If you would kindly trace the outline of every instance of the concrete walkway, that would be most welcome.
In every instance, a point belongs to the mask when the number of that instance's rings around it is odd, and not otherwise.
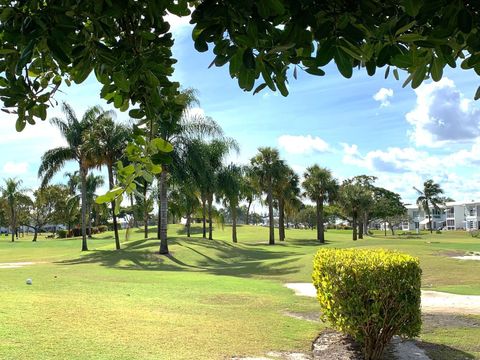
[[[480,315],[480,296],[468,295],[460,295],[434,291],[426,291],[422,290],[421,306],[424,313],[444,313],[468,315]],[[284,285],[294,291],[296,295],[311,297],[316,297],[316,290],[313,284],[309,283],[288,283]]]

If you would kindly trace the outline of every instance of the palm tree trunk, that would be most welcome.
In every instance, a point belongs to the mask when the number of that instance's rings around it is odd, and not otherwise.
[[[160,254],[169,254],[167,236],[167,219],[168,213],[167,180],[167,167],[168,166],[164,165],[163,170],[160,174],[159,192],[160,200],[160,207],[159,212],[160,222],[160,226],[159,230],[160,234]]]
[[[352,236],[352,240],[356,241],[357,239],[357,216],[355,213],[352,217],[352,225],[353,231]]]
[[[208,212],[209,230],[209,234],[208,238],[209,240],[213,240],[213,233],[212,214],[212,208],[213,196],[209,196],[207,201],[208,203]]]
[[[278,201],[279,213],[279,240],[281,241],[285,241],[285,231],[284,212],[284,199],[280,198]]]
[[[189,212],[187,215],[186,223],[187,237],[190,237],[191,235],[190,231],[191,229],[191,215]]]
[[[88,251],[86,231],[86,213],[87,209],[86,198],[86,185],[87,169],[85,169],[81,166],[80,165],[81,187],[81,214],[82,236],[82,251]]]
[[[237,222],[237,212],[236,205],[231,207],[232,219],[232,241],[235,243],[237,243],[237,228],[236,230]]]
[[[271,182],[270,182],[268,190],[267,201],[268,201],[269,213],[269,245],[275,245],[274,228],[273,205],[272,189],[272,185]]]
[[[324,232],[323,208],[323,198],[319,198],[321,199],[317,199],[317,239],[321,244],[325,243]]]
[[[15,241],[15,237],[16,221],[15,211],[13,206],[12,205],[11,212],[11,217],[12,221],[11,225],[12,237],[11,242],[13,242]]]
[[[249,225],[249,221],[250,209],[252,202],[253,201],[249,201],[247,206],[246,219],[246,225]]]
[[[88,238],[91,239],[92,237],[92,218],[91,220],[92,209],[90,204],[89,203],[87,207],[88,209],[87,213],[88,223]]]
[[[203,238],[206,238],[206,199],[202,197],[201,202],[202,200],[202,215],[203,233]]]
[[[114,234],[116,251],[117,250],[121,249],[118,231],[117,217],[115,213],[115,209],[116,205],[115,200],[111,202],[112,218]],[[114,185],[114,181],[113,168],[112,164],[108,163],[107,165],[109,181],[109,189],[112,190]]]
[[[144,182],[143,192],[144,214],[143,212],[144,230],[144,238],[147,239],[149,234],[148,225],[148,209],[147,198],[148,184],[146,180]]]

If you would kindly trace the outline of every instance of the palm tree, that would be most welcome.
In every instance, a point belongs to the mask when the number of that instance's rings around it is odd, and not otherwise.
[[[162,115],[157,117],[152,125],[152,134],[169,142],[173,145],[174,149],[171,163],[165,162],[162,165],[162,171],[158,177],[158,217],[157,236],[160,240],[160,254],[168,254],[167,231],[169,173],[181,173],[185,164],[182,158],[187,149],[190,142],[196,139],[216,137],[223,137],[223,130],[214,120],[209,117],[192,113],[192,108],[196,105],[200,105],[194,89],[186,89],[179,94],[175,100],[166,105],[166,112],[169,116]]]
[[[237,208],[242,197],[243,187],[243,178],[242,169],[239,165],[231,164],[222,168],[218,174],[218,192],[219,198],[223,200],[224,206],[229,207],[232,215],[232,241],[237,244],[237,231],[236,227],[237,223]]]
[[[203,227],[203,237],[206,238],[206,219],[208,215],[209,229],[208,239],[213,239],[213,223],[212,219],[213,203],[213,199],[214,195],[217,190],[217,175],[224,159],[232,149],[238,152],[238,145],[235,140],[228,138],[216,138],[208,142],[199,139],[193,140],[188,144],[188,148],[186,152],[186,163],[189,169],[192,177],[196,183],[199,190],[202,205]]]
[[[251,159],[252,170],[258,180],[261,190],[267,194],[267,200],[269,211],[269,245],[275,245],[274,227],[273,206],[273,193],[274,179],[280,175],[280,171],[283,162],[280,159],[278,150],[270,147],[260,147],[256,156]]]
[[[86,180],[86,199],[88,219],[87,221],[89,228],[88,237],[91,238],[92,236],[92,209],[95,202],[96,192],[98,188],[104,185],[104,180],[103,176],[91,174],[89,174]]]
[[[325,243],[324,230],[324,216],[323,207],[325,202],[332,202],[336,197],[338,190],[338,182],[334,179],[330,170],[319,166],[315,164],[315,165],[308,167],[304,175],[304,180],[302,185],[305,190],[305,195],[312,201],[316,203],[317,236],[317,240],[321,243]]]
[[[114,164],[122,158],[126,146],[131,132],[129,128],[122,124],[114,123],[115,112],[111,111],[106,111],[99,115],[99,120],[95,123],[91,130],[87,135],[85,141],[86,152],[89,152],[89,156],[93,159],[98,167],[106,165],[108,174],[109,190],[113,189],[115,182],[114,174],[113,170]],[[111,210],[116,249],[120,250],[120,243],[118,231],[117,217],[115,210],[115,199],[111,203]]]
[[[298,175],[286,164],[282,162],[279,166],[278,176],[274,178],[273,193],[274,197],[277,201],[279,222],[279,241],[285,241],[285,204],[286,202],[298,197],[300,194]]]
[[[82,251],[88,251],[86,232],[86,180],[89,170],[94,164],[83,146],[85,135],[92,125],[96,122],[103,111],[100,107],[90,107],[79,121],[71,106],[63,102],[62,108],[65,118],[61,119],[56,117],[51,119],[50,123],[59,129],[62,135],[67,142],[67,146],[58,147],[47,151],[41,158],[41,164],[38,171],[38,175],[42,180],[42,186],[45,186],[60,169],[69,161],[76,161],[79,167],[79,171],[81,187],[81,205],[82,239]]]
[[[246,213],[246,217],[245,221],[246,225],[249,225],[250,217],[250,209],[253,202],[259,195],[259,187],[256,181],[256,179],[252,171],[252,167],[247,165],[243,167],[244,179],[244,197],[247,202]]]
[[[445,192],[441,188],[439,184],[434,183],[431,179],[424,182],[423,191],[418,189],[415,186],[414,188],[419,195],[416,202],[419,207],[423,208],[424,212],[428,216],[430,232],[433,233],[432,224],[432,219],[431,215],[430,206],[432,206],[435,210],[439,210],[439,206],[445,204],[445,199],[441,195]]]
[[[8,208],[11,232],[12,236],[11,241],[14,242],[17,228],[17,208],[22,199],[26,197],[24,194],[24,189],[21,188],[22,180],[17,180],[14,178],[9,178],[4,180],[5,182],[5,186],[1,188],[2,195],[6,200],[7,206]]]

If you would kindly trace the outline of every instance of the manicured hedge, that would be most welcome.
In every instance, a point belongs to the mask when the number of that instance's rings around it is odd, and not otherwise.
[[[323,316],[336,329],[350,335],[361,344],[366,360],[375,360],[381,358],[385,345],[389,343],[393,335],[399,335],[409,337],[417,336],[420,332],[421,324],[420,302],[421,270],[418,259],[409,255],[383,250],[337,249],[322,249],[317,252],[314,261],[313,282],[316,288]]]

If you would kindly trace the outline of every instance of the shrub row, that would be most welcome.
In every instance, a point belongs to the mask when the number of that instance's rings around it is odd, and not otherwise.
[[[58,230],[57,233],[58,238],[76,237],[81,236],[81,228],[74,228],[69,231],[65,230]],[[108,226],[106,225],[100,225],[97,227],[92,227],[92,234],[96,234],[108,231]],[[89,234],[89,230],[87,227],[87,235]]]
[[[375,360],[381,358],[385,345],[389,343],[393,335],[412,337],[419,335],[421,324],[420,301],[421,271],[418,259],[408,255],[384,250],[332,249],[322,249],[317,252],[314,262],[313,282],[317,290],[317,295],[324,320],[328,320],[333,327],[351,336],[362,346],[366,360]]]

